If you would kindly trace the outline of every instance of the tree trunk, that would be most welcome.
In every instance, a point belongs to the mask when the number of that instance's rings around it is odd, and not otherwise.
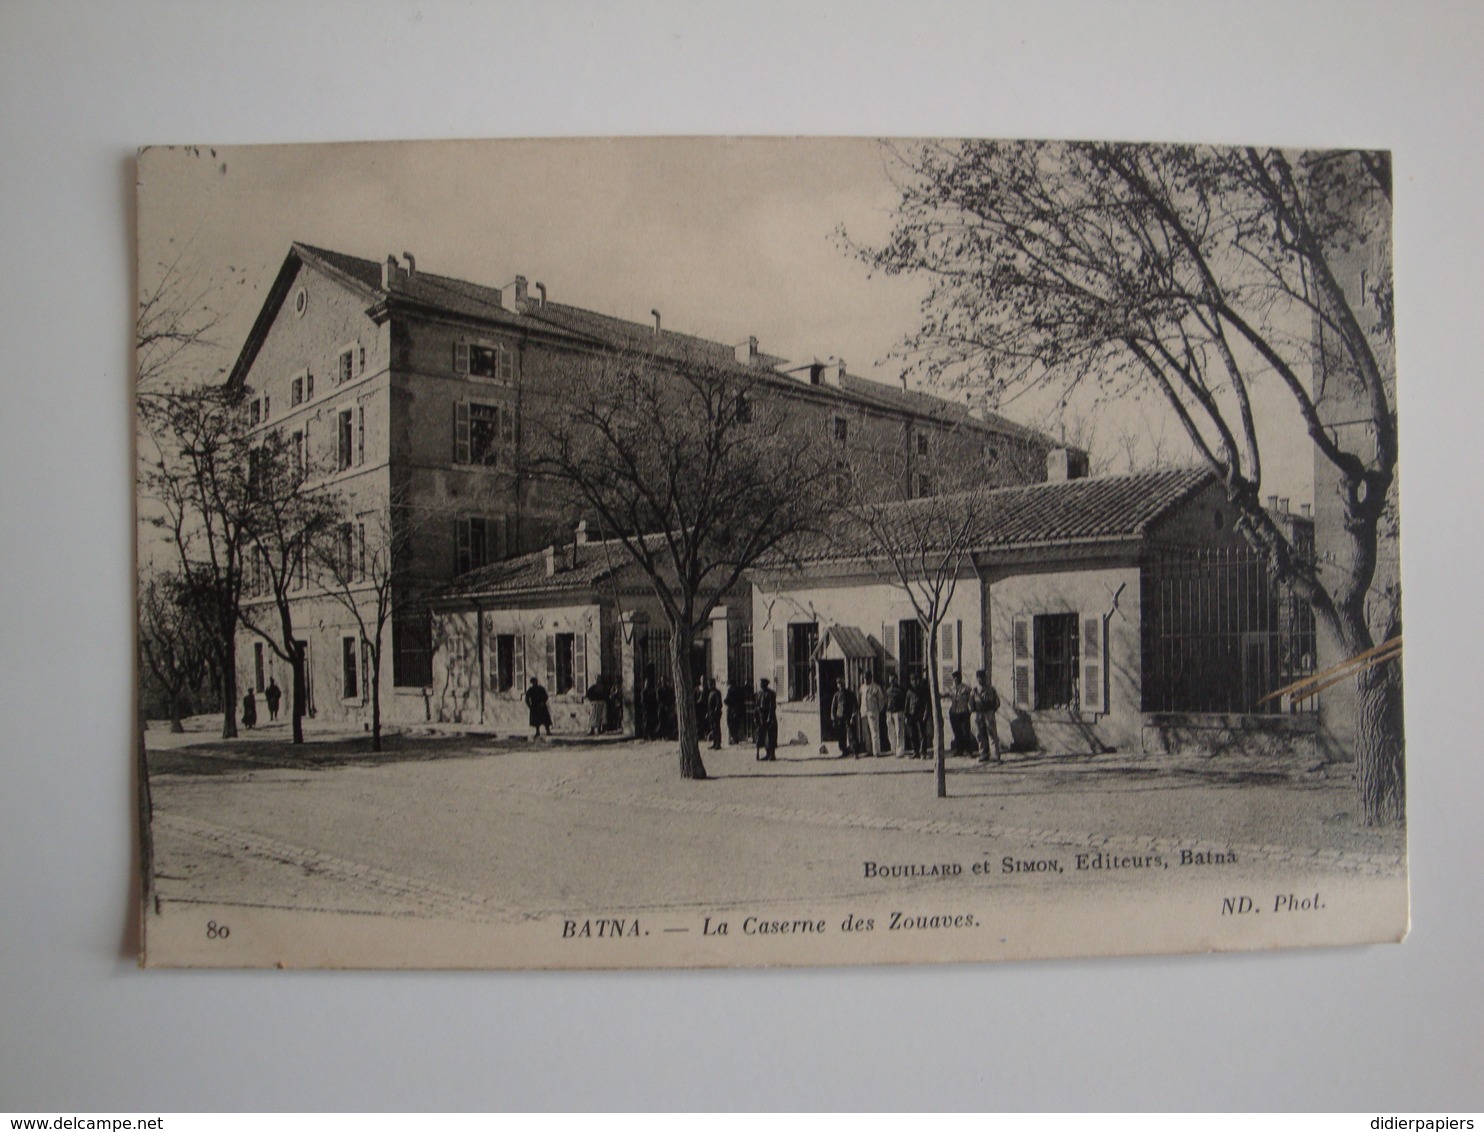
[[[238,734],[236,719],[237,705],[236,689],[237,685],[235,667],[235,616],[232,625],[226,632],[221,653],[221,697],[223,709],[223,724],[222,739],[236,738]]]
[[[1405,776],[1402,713],[1402,689],[1399,662],[1394,660],[1361,671],[1356,677],[1357,719],[1355,759],[1359,808],[1364,824],[1371,826],[1402,822],[1405,812]]]
[[[379,753],[382,748],[380,702],[380,650],[379,642],[377,647],[371,651],[371,666],[372,750]]]
[[[292,730],[292,743],[298,745],[304,743],[303,718],[305,712],[306,684],[304,669],[305,656],[289,638],[292,675],[292,706],[291,710]]]
[[[692,636],[688,625],[683,628],[672,623],[672,675],[675,685],[675,701],[680,771],[682,778],[701,780],[708,777],[700,753],[698,729],[694,698],[695,675],[691,672],[691,656]]]
[[[939,623],[936,619],[930,627],[928,647],[928,674],[935,742],[935,765],[936,797],[946,799],[946,752],[944,740],[944,724],[941,700],[941,689],[938,660]]]

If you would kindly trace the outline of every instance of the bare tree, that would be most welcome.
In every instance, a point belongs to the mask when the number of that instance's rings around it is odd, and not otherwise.
[[[243,583],[243,566],[253,503],[247,480],[248,444],[239,406],[221,387],[209,386],[140,401],[140,412],[157,445],[141,471],[141,492],[156,503],[159,511],[148,520],[168,541],[179,564],[180,576],[187,582],[200,617],[211,629],[213,666],[217,674],[223,714],[223,738],[236,737],[236,638]]]
[[[372,712],[372,750],[382,750],[381,677],[387,628],[392,612],[394,596],[401,596],[410,578],[411,551],[419,528],[411,509],[398,494],[387,504],[361,515],[340,514],[333,523],[325,523],[311,547],[312,561],[320,585],[325,593],[351,614],[357,627],[360,646],[366,656],[368,693]]]
[[[1382,522],[1394,493],[1397,460],[1390,260],[1390,163],[1385,153],[1295,154],[1278,150],[983,141],[899,149],[902,197],[893,234],[883,247],[859,250],[878,270],[925,273],[931,281],[922,327],[907,344],[921,366],[942,381],[973,381],[988,368],[995,394],[1045,383],[1088,387],[1107,400],[1143,387],[1158,394],[1203,461],[1220,476],[1247,538],[1263,552],[1276,579],[1305,596],[1321,624],[1350,656],[1362,653],[1399,626],[1399,606],[1368,612]],[[1334,561],[1321,568],[1298,550],[1262,505],[1262,461],[1253,403],[1266,382],[1280,390],[1336,479],[1341,514]],[[1389,664],[1363,669],[1355,680],[1360,722],[1356,754],[1360,809],[1367,824],[1401,820],[1404,808],[1399,669]],[[1309,377],[1313,369],[1353,391],[1353,429],[1328,428]],[[1360,286],[1347,286],[1344,264],[1359,251],[1370,257],[1374,268]]]
[[[858,470],[848,480],[848,506],[831,532],[836,552],[865,561],[881,580],[901,591],[911,603],[917,621],[924,631],[936,753],[935,771],[937,797],[946,797],[946,740],[942,707],[943,690],[937,658],[941,631],[960,581],[967,571],[974,580],[970,554],[983,530],[981,509],[975,506],[976,493],[971,488],[993,482],[996,466],[980,461],[934,458],[930,455],[917,457],[917,467],[932,491],[910,501],[894,500],[860,486],[875,478]]]
[[[199,601],[188,578],[181,574],[152,571],[141,578],[138,598],[139,624],[138,637],[141,660],[163,695],[173,733],[184,732],[182,718],[187,697],[200,688],[207,675],[213,650],[209,631],[199,615]]]
[[[768,393],[761,378],[747,367],[710,356],[658,353],[637,349],[606,351],[575,359],[553,383],[547,402],[535,414],[537,468],[563,487],[572,510],[596,518],[604,533],[617,538],[650,583],[671,630],[681,776],[705,779],[690,691],[693,685],[691,645],[719,600],[740,583],[746,571],[764,556],[784,551],[791,540],[814,525],[820,510],[814,494],[826,468],[808,425]]]
[[[319,583],[313,548],[342,520],[343,504],[334,492],[317,484],[313,458],[303,447],[302,433],[290,440],[273,429],[257,438],[247,454],[250,502],[245,532],[249,539],[254,592],[265,593],[270,603],[242,602],[240,609],[240,622],[290,665],[292,676],[291,702],[292,742],[303,743],[303,718],[307,710],[306,654],[296,640],[294,615],[296,602]]]

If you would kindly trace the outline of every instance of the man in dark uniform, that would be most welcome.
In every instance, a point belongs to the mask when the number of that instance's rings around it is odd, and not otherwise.
[[[711,677],[707,682],[707,688],[705,700],[708,731],[712,739],[711,750],[721,750],[721,729],[723,698],[715,678]]]
[[[759,757],[761,761],[776,761],[775,754],[777,743],[777,705],[776,696],[767,678],[761,678],[757,701],[756,733],[755,740],[757,749],[766,752]]]
[[[849,757],[852,753],[850,738],[857,716],[855,695],[848,685],[848,680],[842,679],[838,684],[831,705],[831,718],[839,734],[840,758]]]
[[[726,716],[729,744],[736,746],[743,728],[747,695],[747,690],[742,683],[732,680],[729,684],[725,699]]]

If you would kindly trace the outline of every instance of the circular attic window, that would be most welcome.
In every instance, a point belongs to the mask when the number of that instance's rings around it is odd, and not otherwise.
[[[293,302],[295,314],[299,316],[303,316],[307,308],[307,290],[301,286],[295,294]]]

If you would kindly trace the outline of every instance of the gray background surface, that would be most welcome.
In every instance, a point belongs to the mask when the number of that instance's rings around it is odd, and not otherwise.
[[[1479,348],[1481,285],[1480,8],[1453,4],[1064,5],[623,5],[260,3],[243,5],[6,3],[0,13],[0,675],[0,1109],[60,1111],[299,1108],[835,1107],[1451,1109],[1480,1106],[1484,1041],[1480,879],[1481,741]],[[132,151],[137,144],[625,133],[974,134],[1391,146],[1395,151],[1414,933],[1406,945],[1291,953],[910,969],[579,974],[143,973],[134,969],[130,933],[131,397]]]

